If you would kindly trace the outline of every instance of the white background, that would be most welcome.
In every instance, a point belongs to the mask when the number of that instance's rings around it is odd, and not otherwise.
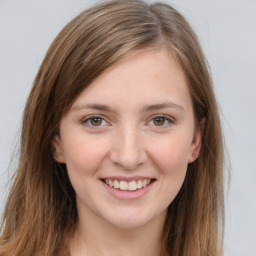
[[[202,46],[210,64],[216,93],[221,110],[227,149],[231,164],[231,184],[226,199],[226,243],[225,248],[226,256],[256,256],[256,250],[256,168],[254,162],[256,158],[256,113],[256,81],[256,0],[177,0],[165,2],[171,3],[185,15],[200,38]],[[0,0],[0,152],[0,213],[1,215],[7,193],[8,168],[13,151],[17,150],[17,145],[23,108],[34,78],[45,53],[53,39],[64,25],[86,7],[98,1],[66,0]]]

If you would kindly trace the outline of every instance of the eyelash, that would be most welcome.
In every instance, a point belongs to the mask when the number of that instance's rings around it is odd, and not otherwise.
[[[101,127],[101,125],[99,126],[95,126],[91,124],[89,124],[89,120],[90,121],[97,118],[102,120],[102,121],[106,122],[103,116],[99,115],[91,115],[93,116],[88,116],[87,118],[82,120],[82,124],[86,125],[88,127],[95,129],[97,129]]]
[[[94,119],[101,119],[101,121],[106,122],[104,117],[100,115],[91,115],[93,116],[88,116],[88,117],[82,120],[82,124],[86,125],[86,126],[94,129],[98,129],[103,126],[102,125],[98,125],[100,126],[90,124],[88,123]],[[154,122],[155,119],[160,118],[164,118],[164,125],[160,125],[160,126],[153,124],[152,125],[156,127],[162,128],[167,126],[171,124],[174,124],[174,120],[168,116],[164,115],[153,115],[155,116],[151,117],[149,122],[146,123]],[[167,120],[167,122],[169,123],[165,124]]]

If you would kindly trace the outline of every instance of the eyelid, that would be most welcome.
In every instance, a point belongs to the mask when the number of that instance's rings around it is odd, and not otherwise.
[[[91,115],[84,117],[81,121],[82,124],[87,126],[88,127],[94,129],[98,129],[107,126],[111,126],[111,124],[107,121],[105,116],[98,114],[94,114],[92,115]],[[153,119],[158,117],[165,118],[169,123],[165,125],[159,126],[155,125],[151,125],[160,128],[164,128],[171,124],[173,124],[175,123],[175,119],[174,118],[169,116],[170,115],[160,114],[156,114],[152,116],[151,116],[147,122],[147,124],[154,120]],[[105,122],[109,125],[104,125],[96,126],[90,125],[86,122],[94,118],[100,118]]]
[[[89,125],[87,122],[92,119],[95,118],[100,118],[105,122],[109,124],[109,123],[104,116],[96,114],[95,115],[91,115],[84,117],[81,121],[82,124],[90,128],[94,129],[98,129],[102,127],[109,126],[111,125],[103,125],[97,126]]]
[[[149,121],[147,123],[151,122],[154,119],[158,117],[165,118],[165,121],[166,119],[169,123],[166,125],[159,126],[155,125],[151,125],[159,128],[164,128],[170,125],[170,124],[174,124],[175,123],[175,119],[174,118],[169,116],[170,115],[161,114],[157,114],[152,116],[151,116]]]

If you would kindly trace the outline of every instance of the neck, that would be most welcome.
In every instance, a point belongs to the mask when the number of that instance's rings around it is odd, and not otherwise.
[[[121,228],[113,225],[95,216],[92,218],[86,214],[88,216],[79,216],[79,219],[76,233],[71,243],[70,250],[72,256],[88,255],[93,256],[99,255],[104,256],[126,256],[130,255],[137,256],[145,255],[150,256],[159,256],[161,249],[161,239],[163,227],[166,216],[166,211],[161,216],[157,216],[156,218],[151,220],[151,222],[139,227],[133,228]]]

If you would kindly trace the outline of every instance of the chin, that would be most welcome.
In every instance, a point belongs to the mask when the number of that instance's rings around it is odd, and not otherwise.
[[[118,218],[120,219],[116,219],[111,222],[112,225],[120,229],[136,229],[144,226],[145,224],[146,226],[147,221],[142,219],[134,218]]]
[[[161,217],[161,213],[156,214],[148,211],[137,210],[131,209],[125,209],[116,214],[109,216],[105,216],[105,220],[114,226],[121,229],[135,229],[143,227],[143,226],[153,224],[158,218],[158,220],[162,219]],[[165,213],[166,211],[162,212]],[[165,215],[166,214],[162,215],[165,216]]]

